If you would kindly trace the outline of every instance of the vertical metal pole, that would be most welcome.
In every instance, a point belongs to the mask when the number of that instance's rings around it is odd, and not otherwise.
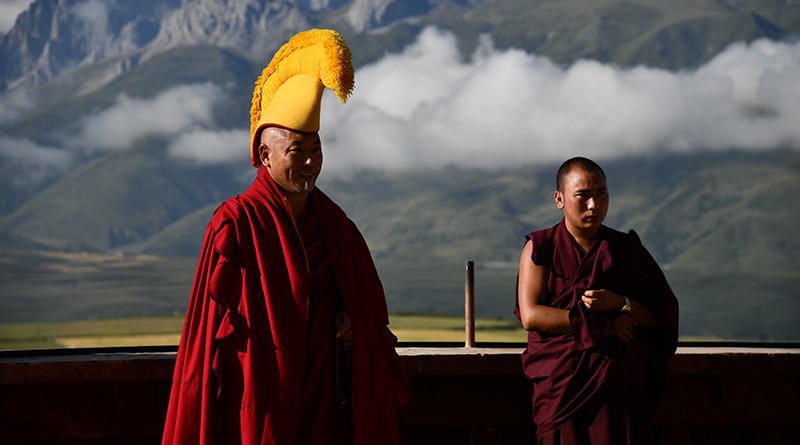
[[[465,347],[475,347],[475,327],[474,304],[474,261],[466,261],[465,265],[466,269],[465,288]]]

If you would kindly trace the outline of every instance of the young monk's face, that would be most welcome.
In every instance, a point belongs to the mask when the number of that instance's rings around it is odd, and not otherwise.
[[[564,179],[561,191],[556,191],[554,197],[558,208],[563,210],[566,223],[570,229],[575,229],[582,232],[593,233],[599,228],[607,214],[609,199],[606,181],[601,173],[597,171],[588,171],[581,168],[573,168]]]
[[[262,137],[262,145],[259,149],[262,162],[267,168],[274,181],[285,194],[300,195],[306,194],[314,189],[316,180],[320,173],[323,159],[320,139],[318,133],[301,133],[279,128],[266,128]]]

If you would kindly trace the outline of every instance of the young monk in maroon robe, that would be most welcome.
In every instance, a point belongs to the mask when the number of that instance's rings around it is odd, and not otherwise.
[[[555,203],[565,216],[555,227],[530,233],[520,258],[516,313],[528,333],[528,345],[522,359],[525,374],[532,383],[533,414],[538,444],[634,444],[651,443],[648,415],[657,402],[663,385],[668,360],[676,351],[678,331],[678,303],[658,265],[643,246],[635,232],[622,233],[602,225],[608,209],[609,195],[604,172],[597,164],[587,158],[574,158],[565,162],[558,171]]]
[[[344,100],[353,88],[353,74],[349,50],[336,32],[325,30],[313,30],[298,34],[280,49],[257,83],[251,114],[251,160],[258,169],[254,183],[240,195],[229,199],[216,210],[206,231],[179,348],[163,440],[163,444],[394,444],[398,442],[395,410],[407,402],[408,384],[394,348],[395,338],[388,329],[388,314],[383,289],[364,239],[342,210],[314,185],[324,160],[319,135],[319,104],[324,86],[330,87]]]

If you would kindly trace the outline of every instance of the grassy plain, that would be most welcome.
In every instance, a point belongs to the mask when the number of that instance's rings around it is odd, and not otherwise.
[[[194,257],[167,257],[158,255],[43,251],[0,249],[0,345],[0,349],[41,349],[75,347],[100,347],[177,344],[196,261]],[[669,267],[665,272],[681,304],[681,340],[772,341],[797,341],[800,337],[795,319],[800,310],[800,302],[790,290],[797,287],[798,276],[777,271],[770,275],[723,269],[725,265],[713,260],[714,270]],[[377,263],[391,315],[391,328],[402,342],[464,342],[464,262],[415,263],[382,261]],[[513,318],[515,265],[509,262],[476,261],[475,288],[476,340],[480,342],[524,342],[526,337]]]
[[[147,317],[44,323],[0,323],[0,350],[18,350],[139,346],[169,346],[178,344],[184,316],[171,316],[169,317]],[[462,317],[445,316],[392,314],[390,327],[401,342],[461,342],[465,341],[464,321]],[[476,322],[476,342],[500,342],[521,343],[525,341],[525,333],[514,320],[487,318],[478,318]]]

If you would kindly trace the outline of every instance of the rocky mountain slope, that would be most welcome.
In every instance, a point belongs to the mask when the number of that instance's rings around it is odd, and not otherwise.
[[[452,30],[471,48],[480,33],[490,33],[501,48],[514,47],[566,62],[587,58],[627,65],[642,64],[671,68],[696,67],[731,43],[762,38],[781,39],[800,30],[800,13],[796,0],[680,1],[666,3],[654,0],[618,1],[569,0],[558,2],[538,0],[425,0],[410,2],[394,0],[154,0],[109,3],[97,1],[37,0],[19,16],[14,28],[0,38],[0,92],[24,86],[38,85],[81,67],[98,64],[103,67],[96,83],[102,84],[149,57],[179,46],[210,45],[238,51],[257,61],[265,60],[291,34],[310,27],[333,27],[357,42],[357,62],[373,60],[387,50],[407,45],[423,25],[437,24]]]

